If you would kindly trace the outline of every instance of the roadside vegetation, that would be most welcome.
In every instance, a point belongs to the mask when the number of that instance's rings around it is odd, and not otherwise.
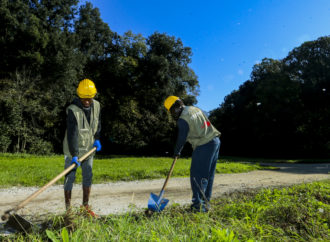
[[[212,208],[209,213],[191,213],[187,207],[183,207],[175,204],[162,212],[148,217],[141,211],[136,211],[133,207],[131,212],[121,215],[111,215],[97,219],[91,219],[78,215],[73,216],[70,220],[61,216],[50,218],[44,230],[24,235],[15,235],[2,239],[9,241],[44,241],[48,239],[55,241],[330,241],[330,235],[330,180],[299,185],[283,188],[251,190],[240,192],[233,192],[213,201]]]
[[[22,154],[0,154],[0,163],[2,168],[0,171],[0,187],[4,188],[12,186],[42,186],[64,170],[64,160],[63,156],[38,156]],[[93,179],[93,184],[118,181],[130,181],[142,179],[146,179],[165,178],[173,160],[172,158],[158,157],[120,157],[107,157],[106,158],[98,157],[94,158],[93,171],[94,176]],[[220,159],[217,168],[217,173],[237,173],[246,172],[258,169],[266,169],[262,166],[257,163],[237,162],[226,159]],[[190,158],[180,158],[177,162],[172,176],[177,177],[189,177]],[[76,183],[80,183],[82,178],[80,167],[77,172]],[[56,183],[63,184],[63,178]]]

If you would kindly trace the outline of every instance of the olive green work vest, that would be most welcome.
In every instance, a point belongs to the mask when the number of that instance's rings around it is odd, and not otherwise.
[[[189,127],[189,133],[188,131],[187,141],[191,144],[193,149],[194,149],[198,146],[205,144],[212,140],[214,138],[221,135],[221,134],[210,122],[203,112],[198,108],[191,106],[185,106],[179,118],[180,118],[184,120],[188,123]]]
[[[93,148],[94,140],[94,136],[97,131],[99,120],[100,108],[100,104],[97,100],[93,100],[93,105],[91,108],[90,123],[88,123],[87,118],[83,110],[76,105],[72,104],[65,110],[68,115],[68,110],[72,110],[77,122],[78,136],[79,157],[81,156]],[[66,130],[64,139],[63,144],[63,149],[64,155],[71,158],[71,155],[69,149],[67,137],[67,130]]]

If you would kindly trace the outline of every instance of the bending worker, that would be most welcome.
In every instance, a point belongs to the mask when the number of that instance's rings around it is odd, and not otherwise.
[[[190,172],[190,181],[193,195],[192,196],[192,200],[191,211],[198,211],[207,212],[210,207],[209,203],[212,193],[212,189],[216,166],[219,153],[220,143],[219,137],[220,133],[210,122],[204,113],[198,108],[191,106],[185,106],[181,99],[175,96],[169,96],[164,103],[165,108],[170,112],[172,117],[177,121],[178,131],[178,135],[174,151],[174,156],[176,157],[180,156],[181,151],[187,140],[190,144],[191,143],[193,150]]]
[[[94,217],[95,213],[91,210],[88,204],[92,182],[92,175],[93,155],[89,156],[84,162],[80,164],[77,157],[80,157],[86,153],[94,147],[96,147],[96,151],[101,151],[100,136],[101,125],[100,114],[100,103],[93,99],[97,92],[96,88],[93,82],[88,79],[84,79],[78,84],[77,93],[79,98],[75,98],[66,110],[67,116],[67,128],[63,144],[63,149],[65,157],[65,169],[74,163],[79,167],[81,165],[83,181],[82,185],[83,191],[83,198],[82,207],[86,213]],[[69,173],[65,177],[64,189],[65,203],[67,211],[70,211],[72,190],[75,179],[76,172],[76,168]]]

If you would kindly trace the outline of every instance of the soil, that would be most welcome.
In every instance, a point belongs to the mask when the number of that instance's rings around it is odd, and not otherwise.
[[[279,168],[276,170],[259,170],[246,173],[230,174],[216,174],[213,189],[213,198],[225,195],[230,192],[240,190],[268,187],[289,186],[289,185],[305,183],[319,180],[330,179],[330,164],[326,163],[318,164],[295,164],[269,163],[264,166],[270,165]],[[122,213],[132,209],[136,210],[143,209],[147,207],[149,197],[151,192],[158,194],[164,182],[165,179],[135,181],[129,182],[119,182],[93,185],[90,200],[93,210],[100,215],[106,215],[116,213]],[[50,214],[62,214],[65,212],[64,203],[63,185],[57,185],[49,188],[29,203],[23,209],[19,210],[18,214],[27,216],[40,217]],[[185,204],[189,204],[191,200],[190,178],[171,178],[168,183],[164,197],[170,200],[169,205],[174,203]],[[2,214],[7,210],[12,208],[25,199],[39,188],[36,187],[14,187],[7,189],[0,189],[0,213]],[[81,185],[75,185],[73,189],[73,195],[72,204],[77,207],[81,206],[82,192]]]

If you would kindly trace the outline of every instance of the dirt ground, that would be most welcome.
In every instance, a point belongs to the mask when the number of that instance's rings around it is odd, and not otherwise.
[[[218,197],[232,191],[254,188],[281,186],[286,186],[294,184],[306,183],[319,180],[330,179],[330,164],[264,164],[278,167],[278,170],[259,170],[246,173],[232,174],[217,174],[215,178],[213,190],[213,197]],[[133,209],[142,209],[147,207],[148,200],[151,192],[158,194],[164,182],[164,179],[136,181],[132,182],[119,182],[93,185],[90,199],[90,203],[97,214],[101,215],[105,215],[113,213],[121,213]],[[63,186],[59,185],[50,187],[17,213],[21,215],[42,217],[50,213],[57,214],[65,213],[64,205],[63,190]],[[191,200],[191,195],[190,182],[189,178],[170,178],[164,197],[170,200],[170,204],[176,203],[183,204],[188,204]],[[38,189],[34,187],[23,188],[13,187],[9,189],[0,189],[0,213],[2,214],[22,201]],[[75,185],[73,189],[73,205],[79,207],[82,199],[82,192],[81,185]]]

